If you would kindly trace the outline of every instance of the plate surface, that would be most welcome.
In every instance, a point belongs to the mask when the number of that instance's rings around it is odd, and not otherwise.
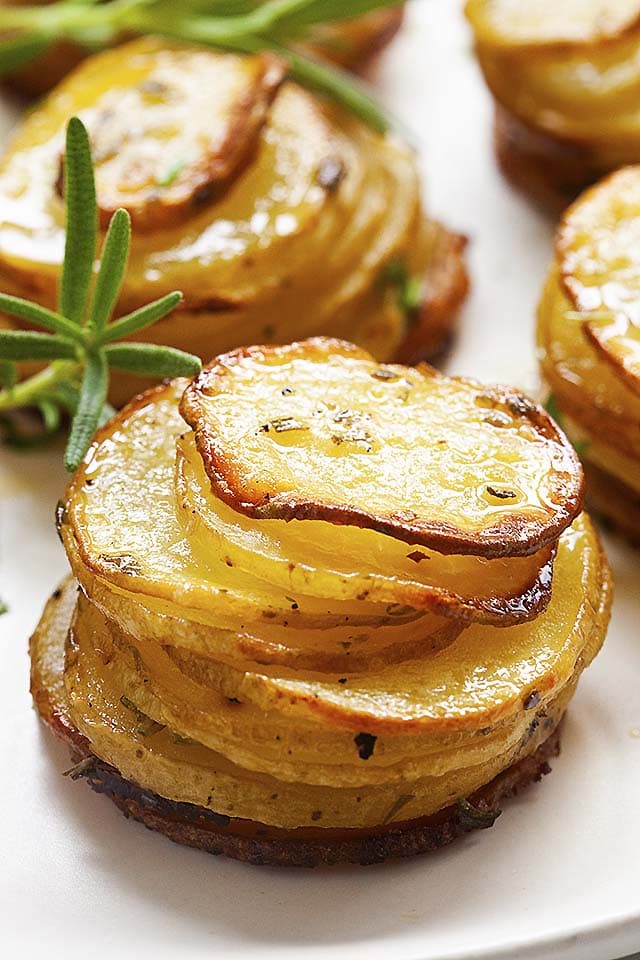
[[[608,960],[640,949],[640,555],[607,538],[617,583],[613,623],[604,652],[583,679],[566,726],[563,751],[550,777],[509,806],[493,830],[477,834],[433,857],[378,867],[286,872],[250,867],[180,848],[122,818],[110,802],[60,775],[69,764],[66,754],[40,727],[29,702],[26,642],[46,598],[67,567],[53,527],[53,509],[64,484],[60,449],[25,456],[0,451],[0,594],[12,608],[1,620],[0,725],[2,868],[0,872],[0,936],[11,956],[43,948],[50,958],[162,957],[233,957],[237,960],[476,960],[483,958],[554,960]],[[536,380],[533,334],[534,307],[549,258],[552,227],[499,179],[491,155],[491,107],[476,66],[457,0],[415,3],[407,26],[376,72],[375,81],[420,148],[431,209],[470,235],[473,290],[450,371],[511,382],[533,390]],[[11,124],[11,107],[2,106],[0,134]]]

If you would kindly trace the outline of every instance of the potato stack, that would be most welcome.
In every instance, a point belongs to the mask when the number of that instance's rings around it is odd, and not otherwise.
[[[474,31],[476,49],[484,75],[496,102],[496,152],[504,171],[512,180],[547,205],[564,207],[585,187],[623,164],[640,161],[640,116],[637,106],[640,95],[640,1],[630,0],[467,0],[466,11]]]
[[[574,450],[547,414],[515,390],[446,377],[427,367],[382,366],[361,349],[341,341],[316,339],[281,347],[251,347],[218,357],[194,382],[174,381],[139,396],[101,430],[59,508],[60,529],[74,575],[52,600],[32,641],[32,690],[42,718],[72,745],[77,774],[111,797],[124,812],[178,841],[258,863],[371,862],[430,850],[496,818],[500,800],[543,774],[558,748],[558,726],[579,678],[602,644],[608,618],[610,589],[608,569],[592,526],[581,511],[583,476]]]
[[[465,240],[425,216],[415,153],[394,135],[378,133],[352,114],[287,81],[286,63],[269,54],[242,56],[145,37],[88,59],[23,120],[0,164],[0,288],[54,308],[64,252],[65,223],[62,169],[65,129],[70,116],[78,114],[90,133],[102,227],[119,206],[128,209],[133,223],[132,255],[116,314],[125,314],[178,288],[186,293],[176,313],[138,336],[208,357],[244,344],[285,341],[311,335],[348,335],[381,360],[429,358],[447,346],[468,286],[463,257]],[[118,373],[112,380],[111,401],[118,406],[148,384],[142,377]]]
[[[594,506],[635,542],[640,540],[640,166],[625,168],[591,189],[567,211],[557,232],[554,261],[539,308],[538,334],[542,371],[552,393],[552,403],[582,457],[587,476],[589,497]]]

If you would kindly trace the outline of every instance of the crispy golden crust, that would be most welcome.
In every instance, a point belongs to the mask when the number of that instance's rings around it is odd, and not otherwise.
[[[640,547],[640,495],[617,478],[585,460],[584,466],[587,483],[587,497],[590,507],[634,546]]]
[[[312,867],[346,862],[364,865],[431,852],[454,841],[473,829],[491,825],[500,812],[500,803],[550,772],[549,760],[560,753],[560,730],[556,727],[534,754],[517,762],[471,796],[468,802],[481,813],[476,819],[465,805],[451,806],[432,816],[372,830],[340,830],[302,829],[290,831],[215,813],[203,807],[167,800],[123,778],[116,769],[93,755],[88,742],[75,727],[63,709],[46,690],[32,684],[36,706],[41,718],[58,738],[67,743],[77,767],[72,776],[84,779],[97,792],[107,795],[124,814],[176,842],[208,852],[259,865]]]
[[[465,252],[468,241],[466,236],[448,231],[443,227],[439,227],[439,236],[432,261],[424,279],[424,298],[416,317],[398,351],[397,360],[404,363],[414,363],[439,357],[447,350],[456,332],[460,309],[468,293],[470,284],[465,259]]]
[[[164,229],[190,218],[197,209],[223,195],[251,162],[259,148],[262,131],[268,119],[271,106],[287,75],[286,63],[271,54],[258,54],[241,58],[231,57],[226,61],[226,79],[236,78],[236,83],[208,93],[208,114],[194,119],[193,96],[188,84],[182,91],[175,87],[173,94],[173,112],[169,120],[165,100],[147,102],[142,94],[139,106],[144,118],[139,121],[138,137],[128,139],[129,117],[124,118],[115,111],[100,111],[88,121],[96,172],[101,226],[106,229],[115,211],[121,207],[128,209],[135,229],[146,232]],[[170,122],[181,130],[181,148],[187,158],[171,183],[158,190],[155,184],[142,183],[130,174],[148,164],[147,137],[153,138],[154,129]],[[221,73],[216,70],[209,76],[205,76],[201,62],[201,84],[220,85]],[[57,188],[62,196],[64,175],[61,156]],[[113,156],[113,142],[119,143],[117,154]],[[153,76],[147,82],[151,87],[155,81]]]
[[[497,160],[504,175],[512,184],[525,193],[544,209],[554,213],[560,213],[586,188],[606,172],[596,165],[588,149],[580,144],[560,140],[531,129],[500,105],[496,103],[494,127],[494,143]]]
[[[195,432],[197,447],[216,495],[235,510],[255,519],[319,520],[371,529],[407,543],[423,545],[443,553],[479,556],[487,558],[529,556],[553,544],[581,510],[584,484],[578,460],[568,442],[545,411],[512,387],[496,386],[489,388],[496,407],[505,407],[528,422],[540,437],[558,444],[571,468],[553,475],[554,515],[536,523],[529,522],[515,513],[503,517],[488,529],[469,532],[450,522],[417,516],[408,512],[377,514],[349,503],[323,502],[307,499],[294,489],[266,497],[247,489],[242,460],[225,448],[224,439],[211,429],[201,399],[228,391],[233,369],[248,360],[283,363],[299,358],[319,360],[338,355],[368,362],[373,359],[367,352],[345,341],[318,337],[285,346],[258,346],[241,348],[218,357],[201,372],[186,389],[179,411]],[[431,368],[417,368],[427,378],[436,374]],[[460,384],[473,382],[457,378]]]

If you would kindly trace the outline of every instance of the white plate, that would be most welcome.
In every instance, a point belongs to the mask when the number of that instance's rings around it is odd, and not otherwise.
[[[640,949],[640,596],[639,555],[608,539],[618,585],[613,621],[605,651],[584,678],[568,719],[563,750],[551,776],[510,805],[495,826],[431,857],[377,867],[293,872],[254,868],[180,848],[122,818],[108,801],[61,777],[69,759],[40,727],[29,701],[26,643],[43,603],[67,566],[53,528],[53,510],[64,481],[58,451],[16,457],[2,450],[0,595],[11,603],[11,613],[1,618],[0,731],[2,854],[0,876],[0,936],[11,956],[44,948],[50,958],[94,957],[233,957],[239,960],[476,960],[488,958],[608,960]],[[470,234],[473,292],[450,367],[458,372],[534,385],[533,311],[549,255],[550,226],[498,178],[491,155],[490,104],[472,57],[471,42],[454,0],[415,4],[409,25],[381,66],[377,78],[389,102],[420,142],[432,209]]]

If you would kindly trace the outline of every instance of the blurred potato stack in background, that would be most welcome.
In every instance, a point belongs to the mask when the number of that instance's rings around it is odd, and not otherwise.
[[[592,505],[635,542],[640,543],[640,166],[622,169],[585,193],[564,215],[557,233],[554,261],[539,308],[538,341],[543,374],[552,393],[552,407],[582,456],[588,482],[588,494]]]
[[[640,161],[640,1],[628,0],[467,0],[466,11],[474,32],[476,51],[487,83],[496,101],[495,142],[497,157],[508,178],[545,205],[562,209],[585,187],[620,166]]]
[[[458,309],[466,294],[465,240],[425,215],[415,154],[393,133],[380,133],[347,111],[287,80],[286,63],[271,54],[237,55],[145,37],[88,58],[20,124],[0,164],[0,284],[4,291],[54,307],[64,250],[64,203],[61,166],[66,122],[76,113],[88,128],[91,139],[102,228],[119,205],[130,211],[134,241],[128,271],[116,312],[120,316],[176,289],[185,292],[177,312],[142,333],[142,338],[207,357],[252,342],[284,342],[310,335],[348,336],[382,360],[431,358],[447,347],[455,329]],[[138,376],[117,373],[112,382],[111,401],[118,406],[149,383]]]

